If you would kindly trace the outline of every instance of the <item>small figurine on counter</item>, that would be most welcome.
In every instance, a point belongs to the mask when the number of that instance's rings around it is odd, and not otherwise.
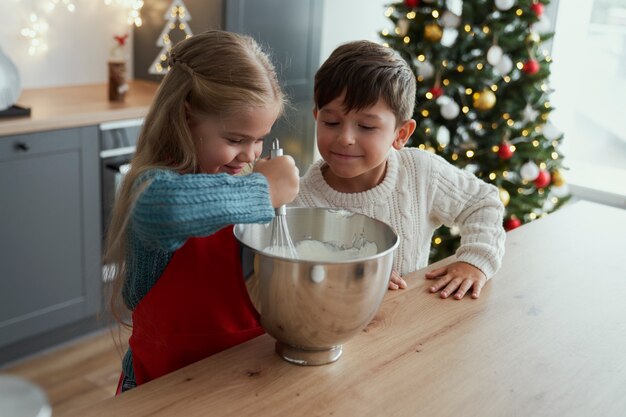
[[[125,34],[120,36],[118,35],[114,36],[116,43],[111,49],[109,63],[109,85],[108,92],[110,101],[120,102],[124,101],[128,89],[128,85],[126,81],[126,58],[125,45],[129,35]]]
[[[210,30],[182,40],[171,49],[168,65],[170,69],[163,79],[146,116],[133,159],[119,189],[107,235],[105,262],[112,265],[112,311],[118,319],[124,308],[132,311],[132,333],[123,363],[118,392],[125,391],[262,334],[259,317],[247,295],[240,259],[240,250],[232,229],[236,223],[269,223],[274,217],[276,208],[293,201],[298,191],[299,173],[291,156],[260,159],[264,139],[286,106],[286,98],[270,58],[252,37],[229,32]],[[252,163],[252,172],[246,173]]]
[[[427,272],[425,277],[436,281],[430,286],[430,292],[438,292],[442,298],[462,299],[466,293],[477,299],[485,283],[499,269],[504,251],[505,232],[502,226],[503,207],[497,188],[482,181],[470,172],[459,169],[438,156],[416,148],[404,148],[417,126],[412,116],[415,102],[416,80],[407,62],[390,48],[369,41],[356,41],[339,46],[316,72],[314,84],[314,116],[317,126],[317,146],[322,158],[313,164],[300,182],[300,192],[294,205],[310,207],[339,207],[369,216],[389,224],[401,238],[394,259],[394,265],[389,284],[390,289],[406,288],[406,283],[402,276],[427,266],[433,232],[442,225],[459,225],[462,239],[454,261],[443,267]]]

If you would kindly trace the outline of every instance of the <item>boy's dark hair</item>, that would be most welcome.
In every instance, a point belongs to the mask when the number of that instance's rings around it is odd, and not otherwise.
[[[395,115],[397,124],[408,120],[412,117],[415,103],[416,83],[414,74],[405,60],[392,49],[369,41],[357,41],[344,44],[335,49],[330,56],[322,65],[315,75],[314,98],[316,109],[320,109],[338,97],[345,91],[344,107],[346,112],[364,109],[373,105],[381,98],[385,101]]]

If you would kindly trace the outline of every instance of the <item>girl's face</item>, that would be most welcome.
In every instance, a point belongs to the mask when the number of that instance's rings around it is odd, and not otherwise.
[[[271,128],[277,119],[279,106],[269,106],[264,108],[256,107],[250,107],[239,111],[235,114],[226,116],[212,116],[199,119],[188,117],[188,123],[195,145],[200,172],[209,174],[224,173],[234,175],[240,173],[249,164],[257,160],[262,151],[264,137],[270,133]]]
[[[402,148],[415,128],[415,121],[410,120],[396,127],[396,117],[383,99],[366,109],[345,113],[344,104],[343,94],[314,113],[317,124],[317,148],[329,168],[324,173],[324,177],[331,187],[341,192],[361,192],[373,188],[384,179],[387,154],[391,147],[398,149]]]

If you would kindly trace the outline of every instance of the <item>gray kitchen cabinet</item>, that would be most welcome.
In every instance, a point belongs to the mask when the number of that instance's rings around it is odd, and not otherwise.
[[[101,309],[101,280],[100,193],[97,126],[85,127],[0,137],[0,365],[3,361],[2,348],[28,338],[97,314]]]

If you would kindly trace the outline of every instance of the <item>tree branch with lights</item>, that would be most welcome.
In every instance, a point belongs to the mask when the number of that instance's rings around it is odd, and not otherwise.
[[[569,199],[568,188],[562,176],[563,156],[559,149],[564,135],[548,120],[551,112],[549,79],[551,58],[543,44],[553,36],[543,9],[550,0],[406,0],[389,5],[385,13],[394,25],[394,30],[384,30],[379,34],[386,44],[399,52],[413,68],[417,79],[417,97],[414,115],[418,126],[408,144],[440,155],[453,164],[498,187],[501,199],[506,209],[504,227],[509,230],[546,215],[558,208]],[[459,244],[458,229],[442,227],[433,238],[431,261],[452,255]]]

